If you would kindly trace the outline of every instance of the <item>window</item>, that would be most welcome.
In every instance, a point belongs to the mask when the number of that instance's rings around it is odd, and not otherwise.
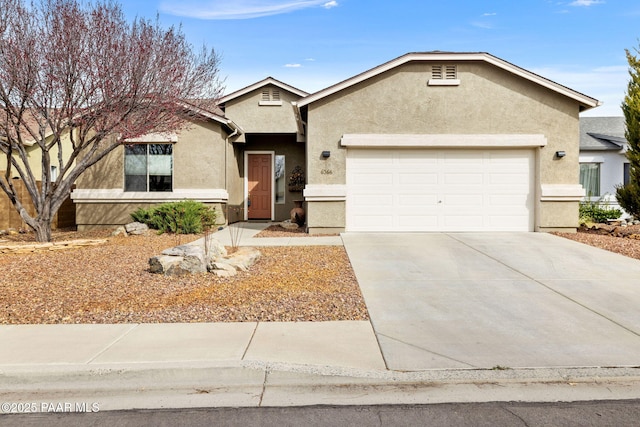
[[[51,165],[50,170],[50,180],[51,182],[55,182],[57,180],[58,176],[58,170],[57,166],[55,166]]]
[[[600,163],[580,163],[580,183],[584,188],[586,192],[586,197],[600,197]]]
[[[135,144],[125,146],[125,191],[156,192],[172,192],[172,144]]]
[[[630,181],[630,164],[628,163],[624,163],[623,168],[623,185],[628,185]]]
[[[275,180],[275,204],[285,204],[285,155],[275,155],[275,166],[274,170]]]

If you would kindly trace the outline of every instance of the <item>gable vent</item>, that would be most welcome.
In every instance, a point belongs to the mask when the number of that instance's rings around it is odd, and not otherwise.
[[[433,65],[432,68],[432,79],[441,79],[443,78],[443,74],[442,65]]]
[[[270,99],[270,91],[267,89],[266,89],[262,91],[262,100],[265,101],[269,101]]]
[[[456,79],[457,77],[457,70],[455,65],[446,65],[445,68],[445,79]]]
[[[272,100],[275,101],[279,101],[280,99],[280,94],[279,90],[275,89],[273,89],[272,92]]]
[[[427,81],[428,86],[456,86],[460,85],[460,81],[457,75],[457,65],[432,65],[431,70],[431,79]]]

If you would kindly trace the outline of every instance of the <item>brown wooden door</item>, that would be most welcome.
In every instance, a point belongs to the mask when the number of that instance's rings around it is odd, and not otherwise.
[[[271,219],[272,199],[271,193],[272,187],[271,154],[248,154],[248,194],[249,200],[248,215],[248,219]]]

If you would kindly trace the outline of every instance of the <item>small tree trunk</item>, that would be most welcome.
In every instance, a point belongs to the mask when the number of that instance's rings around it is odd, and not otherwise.
[[[35,233],[36,241],[39,242],[49,242],[52,240],[51,225],[51,220],[42,220],[42,219],[36,222],[36,226],[33,228]]]

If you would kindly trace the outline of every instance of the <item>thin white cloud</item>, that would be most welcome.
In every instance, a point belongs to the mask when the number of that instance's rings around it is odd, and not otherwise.
[[[302,9],[321,6],[327,8],[331,8],[338,5],[337,1],[315,0],[214,0],[205,1],[187,0],[183,1],[177,0],[165,0],[160,5],[160,11],[168,14],[201,19],[218,20],[249,19],[287,13]]]
[[[298,63],[287,63],[289,64],[285,64],[284,67],[289,68],[298,68],[302,67],[302,65]]]
[[[568,5],[573,6],[583,6],[588,7],[597,4],[601,4],[605,2],[601,0],[575,0]]]
[[[495,16],[498,14],[496,13],[483,13],[482,16],[487,17],[491,16]]]
[[[305,61],[312,62],[316,61],[315,60],[314,58],[306,58]]]

